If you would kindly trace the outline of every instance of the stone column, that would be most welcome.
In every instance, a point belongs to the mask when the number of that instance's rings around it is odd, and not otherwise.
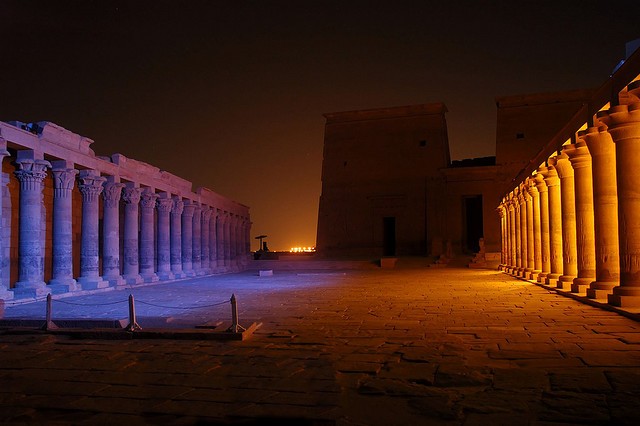
[[[529,279],[538,281],[538,277],[542,270],[542,259],[541,236],[541,218],[539,194],[534,176],[527,179],[527,191],[531,198],[531,224],[527,226],[533,231],[530,234],[529,250],[531,250],[530,258],[533,257],[533,271]]]
[[[122,199],[125,204],[124,209],[124,225],[123,246],[124,258],[123,277],[128,285],[141,283],[143,280],[139,272],[139,243],[138,239],[139,219],[139,204],[142,190],[134,183],[127,183],[123,190]]]
[[[218,268],[217,257],[217,218],[218,216],[216,207],[212,207],[211,214],[209,244],[210,242],[210,268],[212,273],[216,273]]]
[[[5,157],[10,155],[6,148],[6,141],[0,134],[0,301],[5,300],[9,300],[13,298],[14,293],[9,290],[9,285],[8,281],[5,281],[5,274],[8,275],[5,271],[6,270],[10,260],[6,258],[6,264],[4,258],[5,254],[4,249],[4,245],[2,241],[4,224],[5,220],[10,221],[10,218],[3,218],[3,195],[5,187],[4,177],[2,173],[2,164]]]
[[[573,281],[571,291],[575,293],[585,293],[590,284],[595,280],[595,244],[592,166],[591,156],[584,140],[579,140],[574,144],[566,145],[563,151],[569,158],[575,174],[575,195],[577,250],[577,277]]]
[[[97,170],[82,170],[79,174],[79,182],[78,187],[83,199],[82,207],[81,241],[80,264],[80,274],[78,282],[83,290],[104,288],[109,286],[109,282],[102,279],[99,268],[99,199],[103,189],[103,184],[107,179],[101,176]]]
[[[156,201],[157,215],[157,239],[156,243],[157,263],[157,275],[160,280],[170,280],[176,278],[171,270],[171,242],[170,219],[170,214],[173,207],[173,201],[170,194],[165,192],[160,194]]]
[[[19,245],[18,249],[19,263],[19,276],[14,288],[14,295],[20,298],[44,296],[51,291],[44,282],[44,259],[41,233],[43,226],[43,180],[46,176],[46,169],[52,167],[50,163],[40,158],[36,158],[35,152],[30,150],[17,151],[16,163],[19,168],[14,173],[20,184],[19,215]]]
[[[201,207],[200,203],[195,203],[192,222],[192,262],[194,273],[197,275],[204,275],[204,272],[202,271],[201,252],[202,247],[201,244],[202,233],[201,220]]]
[[[155,243],[154,239],[155,223],[155,209],[158,196],[152,188],[146,188],[141,192],[140,211],[140,274],[146,284],[159,281],[159,278],[155,272]]]
[[[250,235],[252,224],[251,220],[250,222],[250,217],[247,217],[246,221],[245,232],[245,258],[247,262],[248,263],[250,259],[249,256],[251,252],[251,237]]]
[[[529,178],[523,184],[523,192],[525,200],[526,212],[527,247],[527,265],[525,275],[524,275],[526,279],[530,280],[534,279],[535,267],[535,257],[534,234],[533,202],[533,198],[530,194]]]
[[[231,216],[229,212],[224,212],[225,218],[223,225],[224,225],[224,241],[223,239],[224,247],[224,265],[226,270],[231,271]]]
[[[245,262],[244,255],[244,233],[243,229],[244,225],[244,220],[241,216],[237,216],[236,239],[236,256],[238,267],[241,268],[243,267]]]
[[[520,242],[521,262],[521,266],[518,272],[518,276],[525,278],[528,272],[532,271],[528,265],[528,241],[527,218],[527,212],[526,201],[527,195],[522,183],[519,188],[519,193],[518,197],[520,220]]]
[[[539,194],[540,224],[541,267],[541,271],[538,275],[537,281],[545,284],[547,275],[551,272],[550,253],[549,205],[548,189],[543,176],[539,169],[537,174],[535,176],[535,184]]]
[[[618,105],[598,114],[598,118],[607,125],[610,133],[615,143],[616,157],[619,239],[620,271],[620,285],[613,288],[613,293],[608,296],[608,302],[613,305],[623,307],[640,307],[640,198],[638,194],[640,183],[640,103],[637,99],[640,83],[636,81],[628,86],[628,92],[635,97],[634,102],[628,105]]]
[[[563,151],[561,154],[551,159],[550,163],[556,167],[560,179],[562,217],[563,264],[563,275],[558,279],[557,288],[565,290],[570,290],[574,280],[577,276],[577,247],[576,224],[575,192],[574,175],[573,169],[567,155]]]
[[[509,201],[508,205],[510,220],[510,229],[511,251],[511,257],[512,261],[508,273],[515,275],[516,272],[519,265],[519,254],[518,243],[519,245],[518,228],[516,218],[519,217],[517,210],[517,203],[513,191],[509,196]]]
[[[537,170],[544,176],[545,183],[548,189],[549,219],[549,241],[550,271],[545,280],[545,284],[555,288],[563,270],[563,256],[562,215],[560,181],[557,171],[552,164],[547,167],[542,167]]]
[[[230,214],[229,221],[229,258],[231,267],[235,270],[237,267],[237,216],[234,214]]]
[[[207,206],[203,206],[201,210],[202,210],[202,227],[201,231],[202,237],[202,245],[201,243],[202,250],[201,255],[202,271],[206,274],[211,274],[210,261],[210,232],[211,208]]]
[[[122,190],[125,185],[119,182],[117,177],[111,176],[107,176],[106,181],[103,186],[103,243],[102,266],[103,272],[102,279],[109,282],[109,286],[118,287],[124,286],[125,282],[121,275],[120,254],[120,217],[119,212]]]
[[[73,247],[72,212],[72,192],[78,172],[72,162],[60,160],[52,162],[53,188],[53,209],[52,244],[52,278],[49,283],[52,294],[64,293],[78,289],[76,281],[73,277]]]
[[[500,256],[500,263],[498,267],[500,271],[504,270],[506,263],[506,250],[505,227],[505,216],[503,203],[501,202],[497,209],[496,209],[498,214],[500,218],[501,248]]]
[[[619,271],[618,206],[616,176],[616,164],[615,145],[610,135],[606,130],[605,126],[589,128],[583,135],[592,158],[594,210],[596,280],[590,284],[587,294],[588,298],[605,299],[619,283]]]
[[[182,266],[185,276],[190,277],[195,275],[193,268],[192,254],[193,252],[193,217],[196,204],[190,200],[184,200],[184,207],[182,217]]]
[[[170,255],[171,271],[175,278],[182,278],[186,276],[183,271],[182,266],[182,216],[184,205],[180,196],[174,196],[172,200],[173,204],[171,212],[171,220],[170,227],[171,231],[170,240]]]
[[[218,208],[217,233],[217,267],[220,272],[227,272],[225,261],[225,225],[226,217],[224,211]]]

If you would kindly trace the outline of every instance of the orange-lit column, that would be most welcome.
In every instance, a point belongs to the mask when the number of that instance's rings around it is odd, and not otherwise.
[[[506,219],[503,202],[497,207],[497,212],[500,218],[501,245],[501,255],[499,268],[500,272],[504,270],[506,263],[506,235],[505,231],[506,225]]]
[[[533,257],[533,270],[529,278],[529,279],[537,281],[538,276],[541,272],[541,226],[540,209],[539,196],[534,177],[527,178],[527,191],[531,198],[531,215],[529,229],[531,231],[530,236],[531,239],[529,243],[530,257]]]
[[[619,283],[619,273],[618,220],[618,209],[616,175],[616,164],[615,145],[605,126],[588,128],[583,136],[592,157],[593,188],[594,200],[595,256],[596,279],[587,290],[587,297],[598,299],[606,298]]]
[[[620,286],[613,288],[613,294],[608,296],[608,302],[613,305],[624,307],[640,307],[640,198],[639,194],[640,188],[640,102],[636,101],[628,105],[618,105],[598,114],[599,119],[606,124],[615,143],[616,151],[616,161],[619,231],[620,275]],[[634,82],[628,86],[629,92],[637,96],[637,91],[640,86],[640,82]]]
[[[516,228],[516,210],[514,200],[514,196],[513,192],[508,195],[508,201],[507,205],[509,217],[510,249],[510,264],[507,272],[508,272],[512,275],[517,268],[517,237]]]
[[[526,203],[521,185],[518,189],[517,204],[517,221],[518,219],[517,228],[520,236],[518,246],[520,254],[519,257],[520,263],[517,272],[517,276],[524,276],[527,263],[527,241],[526,218]]]
[[[550,271],[545,280],[545,284],[555,287],[561,275],[563,266],[563,258],[562,249],[563,245],[562,236],[562,218],[560,180],[554,166],[550,165],[551,166],[539,168],[540,173],[544,176],[544,180],[548,190],[549,215],[550,267]]]
[[[577,263],[578,275],[573,281],[571,291],[575,293],[585,293],[588,287],[595,278],[595,247],[594,224],[592,166],[591,156],[584,140],[579,140],[574,144],[566,145],[563,151],[568,155],[575,174],[575,200],[577,244]]]
[[[560,179],[562,217],[563,265],[563,275],[558,279],[557,288],[565,290],[570,290],[574,279],[577,277],[577,260],[575,194],[574,172],[570,162],[566,153],[563,152],[559,155],[550,159],[550,163],[555,166]]]
[[[528,191],[529,186],[527,180],[521,184],[522,190],[525,201],[526,217],[526,259],[526,267],[523,276],[526,279],[532,279],[534,268],[534,241],[533,218],[533,211],[532,198]]]
[[[543,283],[550,272],[550,241],[549,218],[549,203],[548,190],[543,176],[540,171],[534,176],[535,184],[539,194],[540,224],[541,271],[538,275],[537,281]]]

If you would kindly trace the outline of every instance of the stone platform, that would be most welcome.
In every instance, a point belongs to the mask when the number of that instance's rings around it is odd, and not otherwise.
[[[236,293],[241,323],[262,322],[252,337],[244,342],[141,340],[74,340],[62,336],[0,334],[0,421],[4,424],[144,424],[421,425],[553,424],[638,424],[640,410],[640,323],[494,271],[447,268],[435,269],[399,261],[396,269],[282,272],[266,277],[245,273],[194,279],[133,289],[143,329],[145,318],[163,318],[168,323],[189,327],[202,322],[228,321],[229,304],[208,307]],[[54,312],[63,317],[86,316],[99,309],[104,317],[120,317],[127,307],[114,302],[127,298],[128,292],[115,292],[67,298],[54,303]],[[5,307],[5,319],[44,314],[41,303]]]

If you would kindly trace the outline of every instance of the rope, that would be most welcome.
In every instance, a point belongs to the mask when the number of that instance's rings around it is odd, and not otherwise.
[[[116,302],[101,303],[87,304],[77,303],[65,301],[61,299],[55,299],[53,300],[57,303],[62,303],[70,305],[79,306],[105,306],[118,304],[123,303],[127,303],[128,301],[129,300],[114,301]]]
[[[181,309],[186,310],[203,308],[214,307],[222,305],[230,302],[229,300],[225,300],[225,301],[213,304],[187,307],[169,306],[159,305],[151,303],[138,300],[136,300],[136,303],[138,303],[146,305],[160,308],[171,309]]]

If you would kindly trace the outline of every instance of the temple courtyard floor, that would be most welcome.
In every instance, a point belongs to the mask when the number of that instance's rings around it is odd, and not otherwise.
[[[245,341],[77,338],[45,333],[0,331],[0,422],[4,424],[200,424],[359,425],[636,424],[640,421],[640,322],[580,302],[496,271],[458,268],[427,268],[418,262],[400,263],[396,269],[275,272],[273,276],[260,276],[255,272],[214,276],[138,288],[53,300],[53,318],[126,318],[128,293],[134,294],[141,327],[184,327],[230,320],[229,295],[236,294],[241,324],[262,323]],[[5,307],[5,318],[44,318],[44,301]]]

